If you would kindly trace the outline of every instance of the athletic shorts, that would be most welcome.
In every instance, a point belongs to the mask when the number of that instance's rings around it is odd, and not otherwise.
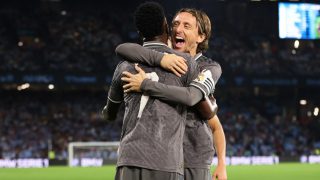
[[[184,171],[184,180],[212,180],[211,173],[210,174],[210,169],[193,168],[185,168]]]
[[[117,168],[116,173],[115,180],[183,180],[183,175],[182,175],[178,173],[161,171],[148,169],[138,167],[130,166],[122,166]]]

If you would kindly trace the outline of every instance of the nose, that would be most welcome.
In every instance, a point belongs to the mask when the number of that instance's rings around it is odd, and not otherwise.
[[[177,27],[177,31],[176,29],[177,33],[179,33],[183,31],[183,27],[180,23]]]
[[[176,25],[173,29],[173,30],[175,34],[179,34],[183,31],[183,27],[180,23],[179,25]]]

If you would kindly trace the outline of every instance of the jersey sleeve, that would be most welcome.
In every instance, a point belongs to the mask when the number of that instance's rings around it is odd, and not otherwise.
[[[194,87],[190,86],[191,87],[183,87],[168,85],[147,79],[142,82],[141,86],[141,90],[148,95],[162,100],[180,104],[183,104],[188,106],[192,106],[199,102],[203,97],[203,96],[202,92],[198,89]]]
[[[187,86],[195,79],[196,79],[198,75],[200,72],[197,64],[195,60],[190,57],[186,57],[187,59],[188,65],[188,69],[185,79],[186,77],[185,81],[187,82],[185,82]]]
[[[143,47],[143,46],[133,43],[126,43],[118,45],[115,51],[117,55],[125,60],[130,61],[128,62],[133,62],[146,64],[150,66],[160,66],[160,63],[164,55],[164,53],[159,52],[149,49]]]
[[[123,70],[124,72],[125,70],[125,66],[126,62],[120,62],[117,66],[113,75],[112,81],[108,92],[108,100],[112,101],[114,103],[121,103],[123,100],[123,91],[121,78]]]
[[[109,88],[108,94],[108,98],[106,104],[103,109],[102,112],[102,116],[104,120],[115,120],[121,103],[123,100],[123,93],[121,77],[122,76],[122,72],[125,70],[124,65],[127,62],[120,62],[117,66],[114,73],[111,84]]]
[[[209,64],[206,66],[201,67],[201,71],[202,70],[206,69],[211,71],[212,77],[212,78],[214,81],[216,85],[218,81],[221,76],[222,72],[222,70],[220,64],[214,61],[214,62]]]

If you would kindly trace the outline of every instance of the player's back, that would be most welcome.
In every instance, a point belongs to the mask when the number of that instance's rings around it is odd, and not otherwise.
[[[178,104],[170,104],[154,98],[144,96],[140,93],[129,93],[124,95],[126,111],[124,118],[124,122],[119,157],[117,165],[136,166],[151,169],[163,171],[183,173],[183,153],[182,144],[185,127],[186,113],[186,107]],[[187,86],[191,80],[195,78],[198,73],[195,63],[190,62],[189,69],[189,74],[179,77],[159,67],[152,67],[143,65],[139,65],[145,70],[146,73],[152,73],[155,78],[160,82],[165,84],[179,86]],[[165,45],[160,43],[145,43],[144,46],[160,52],[175,53],[175,52]],[[134,66],[131,63],[125,62],[125,66],[129,65]],[[145,101],[146,103],[145,107],[141,106]]]

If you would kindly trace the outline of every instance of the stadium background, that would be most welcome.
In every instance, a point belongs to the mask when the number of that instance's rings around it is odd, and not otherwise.
[[[100,1],[42,0],[20,1],[0,1],[0,159],[49,158],[49,165],[67,165],[67,147],[69,142],[78,141],[118,141],[121,128],[121,119],[111,123],[102,121],[100,112],[106,101],[108,87],[115,67],[119,60],[115,55],[114,48],[119,44],[125,42],[140,42],[133,23],[132,13],[137,5],[144,1]],[[208,13],[213,23],[213,34],[207,55],[221,64],[223,73],[216,89],[216,95],[219,106],[219,116],[225,131],[227,143],[227,156],[279,156],[280,162],[299,162],[302,155],[320,155],[320,122],[319,113],[320,61],[319,40],[299,40],[299,47],[295,46],[295,39],[278,39],[278,1],[243,1],[181,0],[173,1],[158,1],[165,7],[169,21],[176,10],[182,7],[193,7],[201,9]],[[241,169],[247,167],[228,167],[229,179],[241,179],[241,173],[245,179],[254,179],[255,168],[261,168],[261,173],[266,174],[264,178],[278,179],[291,178],[290,174],[297,179],[319,179],[320,167],[316,165],[290,165],[281,172],[283,165],[248,167],[248,171]],[[38,174],[41,179],[61,179],[62,175],[71,174],[66,179],[80,179],[75,176],[86,172],[90,175],[97,174],[89,179],[100,179],[114,173],[114,166],[99,168],[86,168],[75,170],[78,168],[50,168],[41,171],[56,171],[62,173],[52,175],[48,172],[46,177],[39,175],[40,169],[0,169],[0,179],[23,179],[21,174]],[[35,179],[36,175],[29,178]]]

